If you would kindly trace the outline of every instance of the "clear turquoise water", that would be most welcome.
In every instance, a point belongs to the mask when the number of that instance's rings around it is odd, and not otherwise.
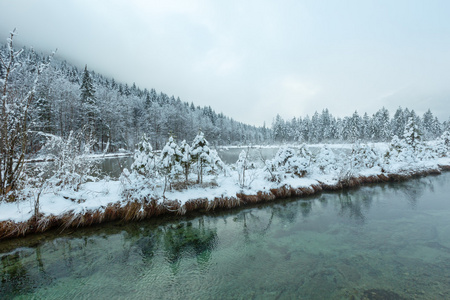
[[[242,299],[450,299],[450,172],[439,176],[428,177],[401,183],[370,186],[340,193],[325,193],[312,198],[280,202],[232,211],[176,220],[168,219],[130,224],[112,224],[55,235],[51,233],[0,243],[0,299]]]

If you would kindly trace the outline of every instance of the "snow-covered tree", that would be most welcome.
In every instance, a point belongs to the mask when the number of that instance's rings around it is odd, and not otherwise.
[[[372,121],[372,139],[376,141],[387,141],[391,136],[391,127],[389,113],[387,109],[384,107],[374,114]]]
[[[141,140],[137,145],[134,156],[134,160],[129,171],[126,167],[122,172],[120,179],[122,186],[122,194],[126,199],[130,199],[144,201],[149,201],[148,197],[152,195],[158,183],[159,178],[158,167],[159,163],[158,158],[153,152],[153,150],[149,140],[145,134],[141,137]]]
[[[95,122],[98,115],[98,109],[96,105],[95,89],[94,86],[93,81],[89,72],[86,64],[84,71],[80,88],[80,93],[82,108],[86,118],[84,121],[86,121],[88,125],[94,128]]]
[[[391,122],[391,124],[392,134],[397,136],[398,137],[402,136],[403,134],[406,123],[406,119],[407,117],[401,107],[399,107],[396,111]]]
[[[421,140],[421,134],[419,130],[419,128],[414,117],[409,117],[407,123],[406,123],[403,135],[404,138],[406,143],[415,151],[417,147]]]
[[[16,51],[13,47],[13,39],[16,34],[14,29],[7,40],[7,46],[5,55],[0,56],[0,65],[2,65],[2,76],[0,76],[0,97],[1,101],[0,128],[0,200],[5,199],[8,201],[12,201],[16,200],[16,193],[24,174],[24,161],[29,143],[30,107],[35,99],[36,89],[40,75],[48,66],[50,58],[44,63],[38,64],[34,73],[32,82],[30,87],[25,86],[25,91],[23,86],[13,81],[14,72],[19,71],[24,66],[19,63],[19,57],[24,49]]]
[[[238,173],[238,182],[241,188],[245,188],[246,172],[249,167],[250,167],[250,163],[248,158],[249,154],[249,150],[242,150],[236,162],[236,169]]]
[[[287,133],[286,125],[285,122],[281,116],[277,114],[277,115],[272,125],[273,133],[274,140],[278,142],[282,142],[286,139]]]
[[[430,139],[434,138],[434,117],[430,109],[429,109],[424,113],[423,118],[423,122],[422,120],[424,138],[426,139]]]
[[[195,163],[196,168],[198,176],[197,183],[203,183],[203,175],[205,167],[209,165],[211,161],[210,154],[209,142],[205,138],[203,132],[199,132],[199,133],[195,138],[192,144],[191,149],[191,156]]]
[[[356,110],[350,118],[347,118],[349,117],[344,118],[343,125],[343,138],[348,141],[353,142],[357,141],[360,137],[361,135],[361,131],[360,133],[361,128],[362,120]]]
[[[394,135],[390,143],[389,148],[386,152],[383,157],[383,168],[388,171],[394,163],[403,162],[414,162],[415,158],[415,154],[412,148],[408,145],[404,139],[401,139]]]
[[[229,167],[222,161],[217,152],[215,149],[210,149],[210,155],[209,153],[210,160],[210,164],[208,168],[207,167],[207,172],[210,174],[215,174],[217,175],[221,170],[225,176],[229,173]]]
[[[131,170],[147,178],[153,178],[157,176],[157,159],[155,156],[150,142],[145,134],[141,137],[141,141],[137,145],[134,155],[134,161],[131,166]]]
[[[172,136],[170,136],[168,141],[161,151],[159,169],[161,174],[164,175],[165,180],[164,189],[164,193],[167,189],[167,185],[169,184],[169,189],[172,182],[176,179],[178,175],[182,174],[183,170],[181,164],[183,156],[179,146],[175,142]]]
[[[190,145],[185,141],[187,140],[183,140],[181,143],[180,147],[180,151],[182,155],[180,163],[182,168],[183,168],[183,172],[185,177],[185,182],[188,183],[189,176],[191,167],[193,162],[191,155],[191,149]]]

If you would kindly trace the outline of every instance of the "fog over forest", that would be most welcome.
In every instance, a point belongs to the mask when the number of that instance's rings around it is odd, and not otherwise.
[[[272,124],[257,127],[238,122],[209,106],[200,107],[193,102],[189,103],[182,100],[183,95],[168,95],[161,91],[142,89],[134,83],[122,83],[97,73],[86,65],[84,69],[80,69],[66,61],[61,61],[53,58],[48,67],[40,76],[36,86],[35,100],[29,109],[30,125],[34,134],[30,141],[30,153],[40,150],[43,139],[40,132],[67,137],[71,131],[76,132],[88,128],[95,141],[94,149],[101,152],[109,142],[108,151],[114,152],[123,149],[133,150],[143,134],[147,134],[154,149],[161,149],[170,135],[179,141],[186,140],[191,141],[201,130],[213,145],[229,145],[266,144],[291,142],[308,143],[370,141],[389,141],[394,135],[402,136],[408,118],[412,116],[421,131],[424,139],[435,139],[450,125],[448,121],[440,122],[429,109],[423,116],[416,114],[413,108],[399,108],[393,113],[382,107],[373,115],[356,111],[350,116],[336,119],[327,108],[310,116],[299,116],[286,121],[279,115],[274,115]],[[49,57],[35,52],[29,48],[25,48],[16,61],[17,68],[8,79],[10,88],[16,93],[25,95],[33,84],[38,67],[43,62],[50,61]],[[3,44],[0,50],[1,57],[6,61],[8,54],[7,45]],[[4,77],[7,71],[0,66],[0,74]]]

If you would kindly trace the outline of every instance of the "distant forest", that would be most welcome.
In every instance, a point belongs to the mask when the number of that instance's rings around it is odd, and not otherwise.
[[[286,121],[278,115],[275,118],[271,128],[272,140],[277,143],[284,142],[300,142],[313,143],[354,142],[358,140],[365,142],[379,142],[390,141],[394,135],[402,139],[409,118],[418,127],[422,140],[430,140],[439,137],[443,132],[450,129],[450,120],[442,123],[433,114],[430,110],[424,113],[422,117],[416,114],[414,110],[404,109],[399,107],[391,118],[388,110],[384,107],[371,116],[366,113],[362,116],[355,111],[352,116],[341,118],[335,118],[326,108],[320,113],[316,112],[312,117],[296,118]]]
[[[274,118],[271,128],[251,126],[234,120],[220,113],[216,113],[210,106],[201,107],[155,90],[142,89],[134,84],[121,83],[96,73],[87,67],[80,69],[66,62],[53,59],[50,65],[40,77],[32,105],[29,109],[31,131],[35,133],[48,133],[65,137],[72,131],[76,132],[88,127],[96,143],[96,151],[102,151],[109,142],[109,151],[113,152],[122,149],[132,150],[145,132],[154,149],[161,149],[170,135],[180,141],[185,140],[192,141],[199,131],[203,132],[207,140],[214,145],[233,145],[264,144],[291,142],[319,143],[324,142],[387,141],[395,135],[402,136],[408,118],[413,117],[425,140],[437,137],[450,126],[449,121],[441,123],[429,110],[423,116],[419,116],[412,110],[399,108],[391,118],[387,109],[383,108],[370,117],[367,113],[361,116],[356,112],[351,116],[343,118],[336,118],[326,109],[315,115],[284,120],[279,114]],[[18,96],[26,94],[32,88],[38,65],[49,60],[49,57],[25,48],[15,63],[16,69],[7,80],[12,92]],[[30,151],[35,152],[40,149],[43,139],[41,134],[35,134],[30,141]],[[0,48],[0,56],[6,59],[8,48],[3,44]],[[5,80],[6,71],[0,65],[0,79]]]

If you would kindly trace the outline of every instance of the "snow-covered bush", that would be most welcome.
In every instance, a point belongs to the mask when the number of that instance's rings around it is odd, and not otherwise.
[[[245,187],[246,172],[250,165],[250,163],[248,159],[249,151],[243,150],[242,150],[240,154],[236,163],[236,169],[238,173],[238,183],[241,188]]]
[[[350,157],[350,164],[352,170],[358,170],[368,168],[372,168],[380,164],[380,158],[376,151],[366,144],[361,144],[358,142],[353,145],[352,150]]]
[[[437,141],[434,147],[434,151],[435,151],[437,157],[446,157],[449,155],[450,149],[450,133],[449,131],[445,131]]]
[[[430,144],[431,143],[427,143],[423,142],[425,143],[419,143],[416,147],[416,151],[415,156],[416,156],[418,160],[424,161],[428,161],[436,158],[437,154],[437,149],[435,149],[435,146]]]
[[[40,166],[42,177],[48,187],[60,189],[70,189],[78,192],[80,185],[88,181],[94,181],[98,179],[94,174],[97,173],[95,161],[92,157],[92,149],[95,142],[91,137],[85,138],[85,132],[80,132],[77,134],[70,132],[67,138],[46,134],[47,141],[40,153],[45,156],[46,162]]]
[[[313,155],[304,142],[299,148],[297,152],[297,155],[301,158],[303,158],[306,162],[307,160],[308,167],[310,167],[312,160]]]
[[[404,140],[400,139],[396,136],[394,136],[391,141],[389,148],[383,157],[383,164],[387,167],[393,163],[404,162],[413,162],[415,159],[415,154],[413,148]]]
[[[381,163],[382,170],[386,172],[397,172],[402,169],[411,164],[416,162],[421,151],[422,144],[417,142],[415,145],[416,150],[409,144],[407,143],[405,139],[399,139],[396,135],[392,139],[388,149],[383,156]]]
[[[335,172],[339,169],[339,163],[338,159],[333,151],[326,145],[324,145],[315,156],[313,161],[315,169],[324,174],[327,174]]]
[[[310,164],[310,159],[304,156],[300,156],[296,153],[295,149],[287,147],[283,147],[278,150],[275,156],[272,160],[266,162],[266,169],[269,173],[272,181],[280,181],[284,177],[288,176],[293,177],[302,177],[306,174]]]
[[[222,172],[226,177],[229,173],[229,167],[222,161],[217,152],[215,149],[210,149],[210,164],[207,168],[207,173],[210,174],[216,175],[220,172]]]

